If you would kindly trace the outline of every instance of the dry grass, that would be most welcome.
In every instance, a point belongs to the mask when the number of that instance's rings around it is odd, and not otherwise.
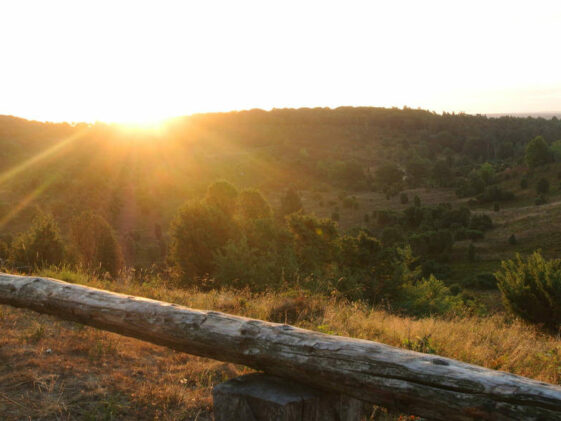
[[[213,385],[248,371],[243,367],[187,355],[132,339],[44,316],[29,311],[0,306],[0,413],[7,419],[115,419],[212,420],[210,391]],[[417,320],[398,316],[357,303],[350,303],[333,298],[306,295],[297,291],[280,295],[271,293],[253,295],[247,292],[183,290],[148,284],[140,285],[127,276],[118,282],[98,280],[64,271],[46,274],[96,287],[168,301],[196,308],[211,309],[263,319],[276,318],[287,313],[298,326],[330,333],[379,341],[392,345],[432,352],[495,369],[503,370],[557,384],[561,383],[561,338],[544,334],[535,328],[499,314],[486,318],[468,318],[448,320],[435,318]]]

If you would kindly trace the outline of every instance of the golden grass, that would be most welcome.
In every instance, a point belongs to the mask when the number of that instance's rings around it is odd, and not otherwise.
[[[167,419],[212,420],[210,394],[213,385],[248,371],[243,367],[187,355],[143,342],[27,311],[0,305],[0,412],[7,419]],[[134,281],[132,276],[125,276],[118,281],[101,280],[66,271],[45,271],[45,275],[115,291],[148,297],[201,309],[210,309],[262,319],[279,318],[278,311],[297,309],[290,321],[302,327],[330,333],[378,341],[392,345],[434,352],[444,356],[557,384],[561,383],[561,338],[545,334],[533,327],[499,313],[485,318],[473,317],[453,319],[428,318],[417,320],[396,315],[358,303],[351,303],[335,298],[307,295],[300,291],[281,294],[268,293],[258,294],[236,291],[212,291],[184,290],[163,286],[155,282],[140,284]]]

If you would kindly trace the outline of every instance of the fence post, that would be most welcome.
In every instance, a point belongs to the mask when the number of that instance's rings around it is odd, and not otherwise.
[[[235,378],[214,387],[213,391],[214,411],[215,421],[359,421],[363,402],[337,393],[329,393],[281,378],[260,373],[254,373]]]

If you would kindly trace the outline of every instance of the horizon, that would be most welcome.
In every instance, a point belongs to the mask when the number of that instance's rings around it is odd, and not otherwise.
[[[236,109],[221,111],[195,112],[195,113],[173,116],[152,121],[144,122],[109,121],[97,120],[88,121],[84,120],[79,121],[57,120],[45,120],[30,118],[25,116],[9,114],[0,114],[0,117],[7,117],[25,120],[30,122],[77,125],[82,124],[102,124],[122,126],[135,126],[139,128],[149,128],[157,127],[170,121],[176,119],[186,118],[199,115],[238,113],[256,111],[270,112],[277,110],[291,110],[320,109],[335,110],[339,108],[375,108],[404,110],[408,109],[428,112],[441,116],[445,114],[459,115],[482,116],[490,118],[510,117],[519,118],[542,118],[549,119],[556,117],[561,119],[561,111],[544,111],[504,113],[499,112],[493,113],[468,113],[461,111],[448,111],[444,110],[440,112],[420,107],[412,108],[407,106],[399,107],[382,107],[365,105],[365,106],[342,105],[335,107],[324,107],[320,106],[310,107],[285,107],[283,108],[275,107],[268,109],[258,108]]]
[[[176,117],[205,113],[278,108],[336,108],[340,106],[426,109],[434,112],[498,115],[558,113],[561,108],[561,84],[555,52],[556,30],[561,22],[561,3],[545,0],[528,5],[498,1],[490,5],[481,1],[452,4],[436,0],[419,4],[410,0],[386,5],[354,0],[342,6],[336,2],[285,2],[282,6],[252,1],[236,2],[211,1],[200,4],[166,1],[154,5],[148,2],[74,2],[62,0],[47,3],[29,0],[0,5],[0,13],[7,18],[0,29],[1,38],[10,40],[4,55],[11,58],[2,69],[0,113],[37,121],[64,122],[101,122],[148,125]]]

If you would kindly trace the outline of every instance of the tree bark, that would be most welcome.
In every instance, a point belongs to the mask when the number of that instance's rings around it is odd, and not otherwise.
[[[328,391],[340,393],[405,413],[441,420],[561,420],[561,387],[441,357],[408,351],[375,342],[323,334],[285,325],[272,323],[210,311],[203,311],[143,298],[114,293],[46,278],[26,277],[1,274],[0,279],[0,303],[30,309],[143,340],[195,355],[246,365],[269,374],[289,379]]]

